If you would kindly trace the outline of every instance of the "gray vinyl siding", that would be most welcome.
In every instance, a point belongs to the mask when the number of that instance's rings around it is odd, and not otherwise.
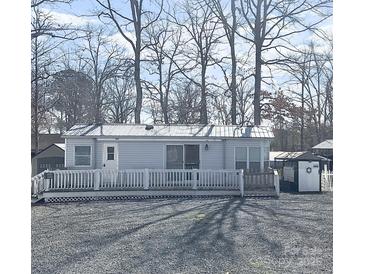
[[[270,146],[270,141],[266,139],[245,139],[235,140],[229,139],[218,141],[173,141],[158,141],[148,140],[144,141],[120,140],[113,140],[109,141],[84,138],[66,138],[66,155],[65,160],[67,168],[73,169],[82,168],[74,166],[74,149],[75,145],[92,145],[92,166],[88,168],[95,168],[100,169],[103,165],[103,154],[104,144],[109,142],[118,144],[118,162],[119,169],[141,169],[145,168],[158,169],[165,169],[166,147],[167,144],[200,144],[200,169],[211,169],[215,170],[222,169],[235,169],[234,148],[238,146]],[[205,150],[205,144],[208,144],[208,150]]]

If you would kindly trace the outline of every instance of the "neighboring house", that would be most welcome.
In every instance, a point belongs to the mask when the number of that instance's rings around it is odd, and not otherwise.
[[[331,170],[333,170],[333,141],[332,139],[328,139],[312,147],[312,151],[317,155],[319,155],[328,159],[328,161],[324,164],[326,164],[328,169]]]
[[[56,143],[50,145],[37,154],[32,158],[32,176],[38,174],[47,169],[50,170],[64,169],[64,164],[65,144],[63,143]]]
[[[208,169],[212,170],[233,169],[245,169],[251,172],[263,171],[269,167],[269,157],[270,143],[274,137],[271,128],[263,126],[245,127],[235,126],[197,125],[146,125],[124,124],[82,125],[78,124],[74,126],[63,135],[65,139],[65,169],[72,169],[159,169]]]
[[[315,154],[323,156],[328,158],[333,159],[333,141],[332,139],[328,139],[312,147],[312,149]]]
[[[61,136],[61,134],[39,134],[38,139],[38,153],[40,152],[51,145],[57,143],[64,143],[64,139]],[[32,158],[36,155],[35,150],[35,142],[34,135],[32,135],[31,138],[31,156]]]

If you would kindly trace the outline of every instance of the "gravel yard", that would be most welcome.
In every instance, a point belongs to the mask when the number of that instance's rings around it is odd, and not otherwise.
[[[303,195],[282,193],[280,199],[248,199],[244,201],[240,198],[172,199],[155,199],[149,200],[76,203],[32,206],[32,273],[332,273],[332,194],[307,194]]]

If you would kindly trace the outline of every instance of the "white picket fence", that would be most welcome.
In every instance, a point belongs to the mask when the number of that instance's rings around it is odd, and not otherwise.
[[[32,194],[40,194],[44,192],[51,192],[58,193],[62,192],[101,191],[144,191],[148,190],[155,191],[171,191],[188,190],[213,191],[235,191],[244,197],[245,191],[250,191],[256,189],[264,190],[269,188],[274,189],[278,197],[280,191],[278,183],[279,177],[275,171],[252,174],[244,174],[243,170],[201,170],[163,169],[130,169],[128,170],[67,170],[45,171],[32,178]]]
[[[324,191],[333,191],[333,171],[329,171],[326,169],[324,169],[321,174],[321,190]]]

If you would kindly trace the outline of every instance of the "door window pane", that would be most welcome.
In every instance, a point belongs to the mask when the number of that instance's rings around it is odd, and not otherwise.
[[[107,160],[114,160],[114,147],[107,147]]]
[[[199,169],[199,145],[184,145],[185,151],[185,169]]]
[[[183,167],[183,146],[181,145],[167,145],[166,150],[166,168],[169,169],[182,169]]]

